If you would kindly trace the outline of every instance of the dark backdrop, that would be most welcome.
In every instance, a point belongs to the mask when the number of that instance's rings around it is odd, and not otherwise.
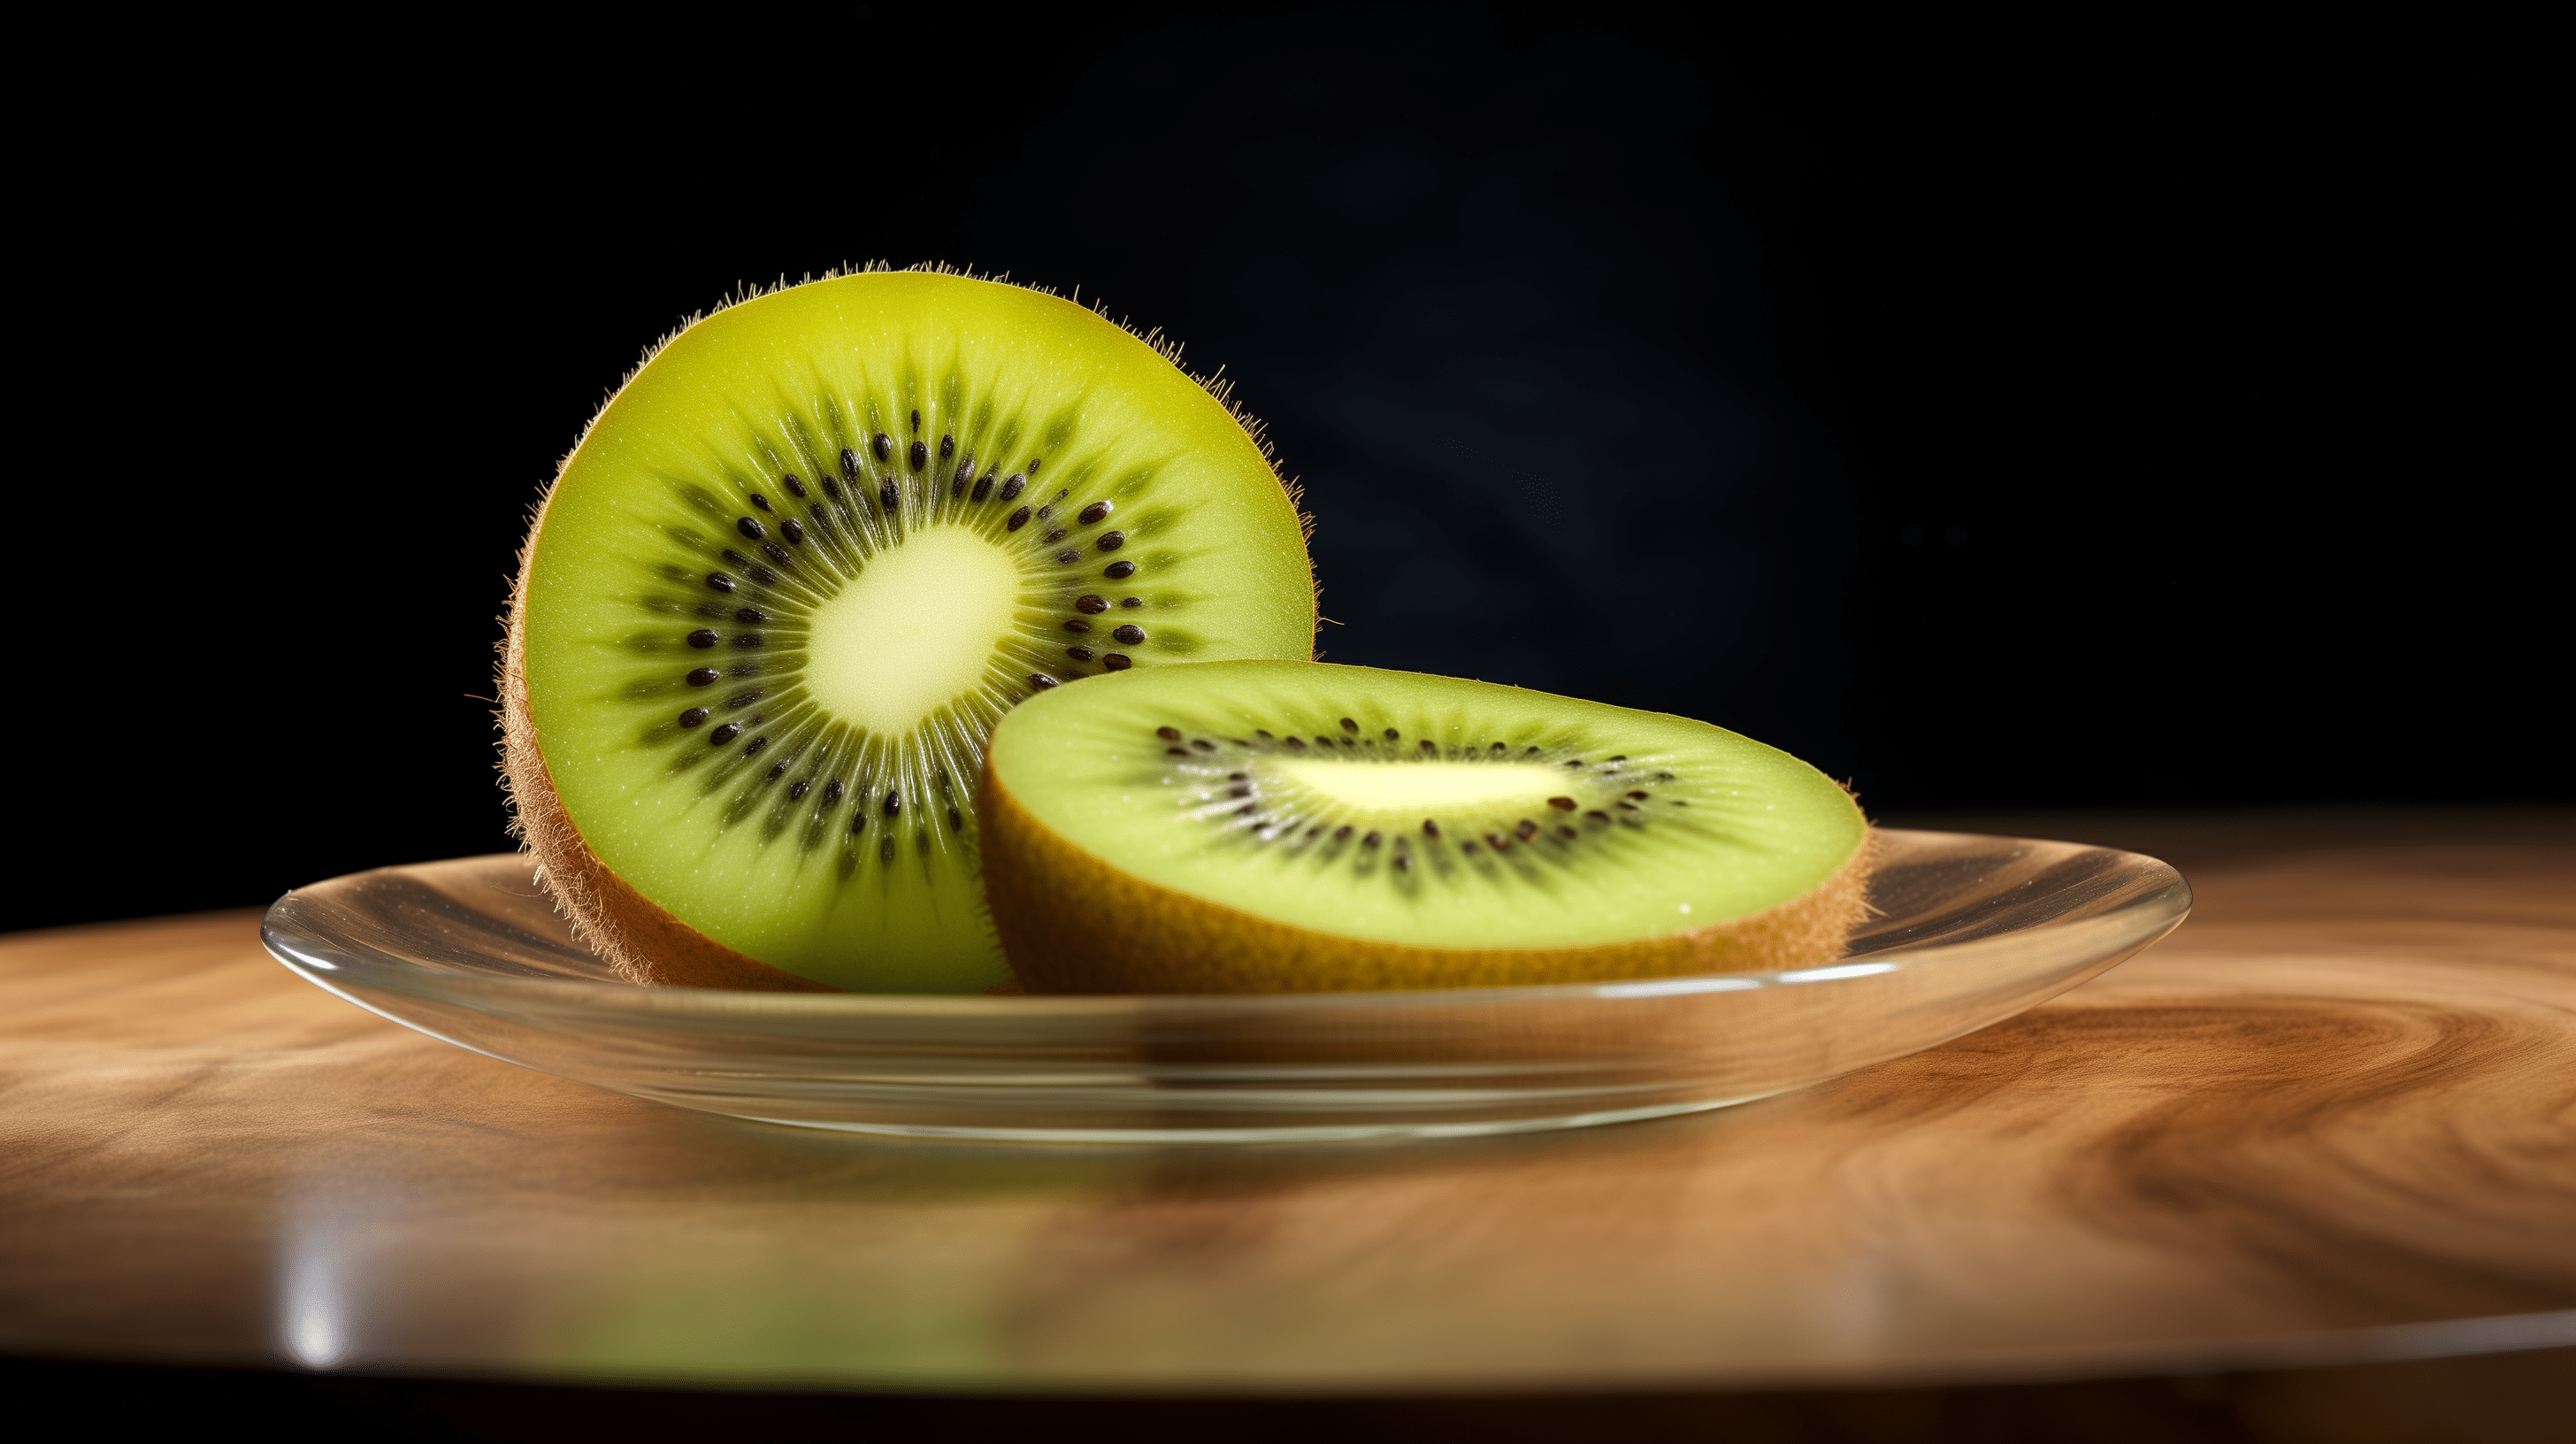
[[[117,95],[117,124],[51,133],[25,214],[59,247],[36,291],[35,470],[20,481],[31,654],[84,659],[20,690],[40,864],[0,926],[265,902],[290,884],[372,865],[505,847],[489,710],[491,649],[525,510],[582,423],[649,341],[724,292],[849,262],[942,260],[1091,297],[1233,379],[1307,489],[1332,660],[1468,675],[1704,717],[1783,745],[1854,783],[1872,809],[2523,798],[2567,792],[2563,731],[2540,704],[2564,657],[2550,568],[2565,461],[2535,445],[2541,384],[2523,358],[2541,186],[2515,149],[2541,117],[2511,37],[1729,23],[1682,31],[1677,13],[1466,8],[1130,12],[1030,23],[950,9],[923,23],[863,8],[693,21],[661,33],[558,47],[497,30],[387,29],[321,61],[287,59],[315,37],[229,33],[211,66],[179,49]]]

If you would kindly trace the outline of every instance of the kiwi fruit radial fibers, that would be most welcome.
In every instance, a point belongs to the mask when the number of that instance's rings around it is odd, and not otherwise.
[[[1242,661],[1134,673],[1038,698],[1005,718],[993,737],[982,787],[986,881],[994,919],[1020,978],[1032,991],[1231,993],[1524,984],[1786,966],[1836,957],[1863,907],[1869,828],[1851,795],[1791,755],[1709,724],[1491,684],[1319,663]]]
[[[792,286],[726,308],[685,328],[652,355],[597,415],[548,494],[522,560],[502,670],[506,769],[526,840],[581,934],[632,979],[715,986],[977,992],[1008,975],[979,902],[975,789],[994,722],[1028,697],[1087,679],[1181,661],[1309,656],[1316,614],[1300,514],[1250,424],[1153,345],[1079,305],[1033,290],[945,273],[875,271]]]

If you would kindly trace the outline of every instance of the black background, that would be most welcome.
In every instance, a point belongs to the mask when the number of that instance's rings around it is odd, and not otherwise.
[[[42,134],[28,182],[32,450],[20,479],[30,670],[21,674],[22,833],[37,854],[0,927],[248,904],[334,872],[507,846],[493,770],[491,651],[526,510],[587,417],[650,341],[725,292],[848,263],[945,261],[1094,298],[1232,379],[1307,492],[1332,660],[1481,677],[1703,717],[1785,746],[1855,784],[1872,810],[2516,799],[2567,794],[2564,727],[2543,704],[2564,664],[2559,453],[2542,445],[2540,213],[2551,185],[2522,148],[2543,119],[2528,37],[2390,30],[1691,21],[1667,11],[1148,9],[1029,19],[876,7],[722,16],[568,43],[417,19],[372,35],[208,34],[210,64],[180,46]]]

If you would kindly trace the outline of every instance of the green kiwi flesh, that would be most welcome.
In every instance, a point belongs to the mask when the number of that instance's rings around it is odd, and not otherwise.
[[[979,992],[1007,975],[979,895],[974,791],[991,727],[1025,698],[1127,669],[1138,675],[1178,661],[1309,656],[1316,614],[1300,515],[1247,422],[1150,344],[1077,304],[1025,288],[918,270],[842,276],[761,295],[689,326],[654,354],[597,416],[549,493],[524,557],[503,676],[508,773],[530,841],[577,926],[632,978],[704,982],[651,957],[654,929],[814,984],[864,991]]]
[[[1791,755],[1707,723],[1472,681],[1316,663],[1243,661],[1134,673],[1039,698],[1005,718],[993,739],[985,782],[987,879],[994,913],[1023,982],[1038,991],[1269,991],[1540,982],[1805,963],[1835,956],[1861,909],[1868,825],[1846,789]]]

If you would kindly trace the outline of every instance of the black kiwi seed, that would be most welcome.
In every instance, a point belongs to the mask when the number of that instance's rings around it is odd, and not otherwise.
[[[744,749],[744,756],[748,758],[756,755],[768,745],[769,739],[765,736],[755,737]]]
[[[701,687],[711,685],[722,675],[716,668],[699,668],[689,672],[685,679],[689,685]]]
[[[1560,796],[1547,799],[1548,805],[1552,808],[1565,811],[1575,811],[1577,804],[1573,798]]]
[[[1064,630],[1076,633],[1089,633],[1092,629],[1092,624],[1088,621],[1078,617],[1065,620],[1062,624]]]
[[[733,577],[719,570],[709,574],[705,579],[705,585],[712,590],[722,593],[729,593],[735,591],[738,584]]]
[[[1526,841],[1536,836],[1539,831],[1539,826],[1533,821],[1524,818],[1516,824],[1516,830],[1520,838]]]
[[[823,477],[820,483],[827,496],[836,500],[840,498],[841,494],[838,482],[832,477]],[[849,454],[844,452],[845,457]]]
[[[1633,812],[1638,810],[1634,803],[1624,800],[1616,801],[1614,805],[1619,811]]]
[[[1172,746],[1165,749],[1166,755],[1185,758],[1191,755],[1186,748]]]
[[[953,434],[944,434],[940,440],[939,455],[943,461],[953,457],[955,447]]]
[[[1229,788],[1227,795],[1233,798],[1245,798],[1251,796],[1251,790],[1248,785],[1239,784]]]
[[[1496,742],[1490,745],[1490,751],[1497,755],[1503,754],[1508,750],[1506,744],[1500,742]]]
[[[808,494],[807,489],[799,478],[793,474],[784,474],[782,478],[782,485],[790,494],[798,498],[805,498]]]
[[[1216,749],[1214,744],[1205,739],[1194,739],[1190,744],[1192,748],[1207,752],[1214,752]]]
[[[1135,563],[1127,560],[1120,560],[1111,564],[1104,569],[1103,575],[1112,579],[1124,579],[1132,575],[1136,569]]]
[[[889,459],[891,451],[891,440],[886,434],[879,432],[873,437],[870,446],[875,459],[881,463]]]
[[[801,799],[810,789],[810,781],[806,779],[800,779],[790,786],[789,793],[791,799]]]
[[[954,830],[962,830],[962,815],[959,808],[952,805],[945,810],[950,826]]]
[[[882,482],[878,494],[882,508],[889,511],[896,509],[900,501],[900,492],[897,484],[893,478],[889,477]]]
[[[1130,596],[1121,599],[1119,606],[1124,609],[1139,609],[1143,604],[1141,597]]]
[[[805,529],[800,521],[790,518],[781,522],[781,533],[792,543],[801,545],[805,538]]]
[[[1122,547],[1128,539],[1123,531],[1114,530],[1103,534],[1096,540],[1095,545],[1099,551],[1106,552],[1114,551]]]
[[[795,759],[791,756],[780,759],[765,775],[769,780],[774,780],[783,774],[788,767]],[[767,739],[763,738],[754,743],[753,748],[760,746]],[[754,749],[747,748],[747,752]]]
[[[703,724],[711,714],[707,707],[692,707],[680,713],[677,720],[680,727],[693,729]]]
[[[1381,832],[1373,830],[1365,835],[1361,841],[1363,847],[1373,849],[1379,847],[1384,839]]]
[[[890,818],[900,816],[902,809],[901,791],[898,787],[888,791],[882,809],[885,816]]]
[[[789,555],[786,550],[775,542],[763,542],[762,550],[772,561],[782,565],[789,564]]]
[[[1038,471],[1040,466],[1040,460],[1036,458],[1032,458],[1028,463],[1026,469],[1030,476],[1034,477]]]
[[[925,469],[928,458],[928,448],[923,441],[916,439],[911,444],[908,454],[909,463],[912,470],[919,471]]]
[[[1568,768],[1580,768],[1585,765],[1581,759],[1568,759],[1562,765]]]
[[[921,419],[919,411],[915,409],[909,413],[910,429],[917,433],[921,428]]]
[[[1461,844],[1461,853],[1472,855],[1479,851],[1478,844],[1471,840]]]
[[[719,725],[710,732],[709,741],[711,745],[722,746],[730,744],[742,731],[740,724],[728,722]]]
[[[1102,500],[1091,503],[1080,511],[1077,518],[1080,523],[1086,525],[1096,524],[1106,518],[1114,508],[1110,501]]]
[[[1075,660],[1088,662],[1094,659],[1095,653],[1092,648],[1080,645],[1074,645],[1066,648],[1067,655]]]
[[[1384,739],[1390,743],[1400,740],[1400,732],[1396,729],[1391,727],[1384,730]]]
[[[1111,634],[1119,642],[1130,645],[1138,644],[1145,640],[1147,634],[1139,627],[1131,623],[1122,625],[1114,629]]]
[[[1339,724],[1344,731],[1355,735],[1359,730],[1358,724],[1352,718],[1344,717],[1339,720]]]
[[[1436,839],[1442,835],[1438,823],[1432,819],[1426,819],[1422,825],[1422,830],[1425,835]]]
[[[1031,514],[1031,509],[1024,506],[1014,511],[1006,521],[1006,531],[1015,532],[1027,523]]]
[[[1055,508],[1053,504],[1041,505],[1037,510],[1036,514],[1039,519],[1051,519],[1055,514]],[[1049,536],[1048,540],[1055,540],[1063,534],[1059,531]]]
[[[1583,813],[1586,821],[1598,825],[1607,824],[1610,820],[1608,813],[1598,810],[1590,810]]]
[[[758,633],[742,633],[735,638],[736,647],[742,649],[757,649],[764,644],[764,637]]]
[[[709,629],[699,629],[688,634],[686,640],[691,647],[701,649],[710,648],[716,645],[720,639],[719,634]]]
[[[1060,684],[1059,680],[1052,676],[1044,673],[1033,673],[1028,675],[1029,682],[1035,687],[1040,690],[1052,689]]]
[[[859,471],[859,460],[854,451],[844,447],[839,454],[840,467],[845,479],[856,479]]]
[[[1400,872],[1410,872],[1412,865],[1412,860],[1409,854],[1399,853],[1393,860],[1393,867]]]
[[[1355,829],[1349,825],[1344,825],[1337,828],[1333,834],[1333,841],[1338,842],[1348,841]]]
[[[823,791],[824,799],[828,804],[836,804],[844,794],[844,784],[835,778],[826,784]]]
[[[1423,739],[1418,745],[1421,752],[1428,754],[1436,753],[1438,749],[1435,743],[1428,739]]]
[[[1303,738],[1292,735],[1286,738],[1284,744],[1288,749],[1296,751],[1304,751],[1308,747]]]
[[[1248,773],[1238,771],[1229,773],[1228,777],[1230,781],[1240,782],[1248,781]]]
[[[735,610],[735,619],[745,624],[756,625],[765,623],[772,619],[767,613],[757,608],[745,607]]]
[[[1067,550],[1056,555],[1055,560],[1059,565],[1072,565],[1080,560],[1080,552],[1076,550]]]
[[[1570,826],[1560,825],[1555,830],[1555,835],[1561,839],[1571,839],[1578,836],[1577,831]]]
[[[764,693],[759,689],[753,689],[727,698],[722,705],[728,710],[738,710],[760,699]]]
[[[1074,606],[1077,611],[1090,615],[1097,615],[1109,609],[1109,603],[1102,597],[1092,594],[1086,594],[1076,599]]]
[[[994,484],[994,477],[989,473],[976,482],[970,498],[972,502],[980,503],[988,497]]]
[[[764,495],[757,493],[750,493],[748,498],[752,505],[764,512],[769,512],[773,510],[771,503]]]
[[[1676,780],[1675,774],[1668,772],[1656,772],[1652,780],[1659,782],[1668,782]]]
[[[1647,792],[1642,790],[1631,790],[1624,795],[1630,799],[1645,800],[1651,795]]]
[[[1000,494],[1001,500],[1008,501],[1017,497],[1025,486],[1027,480],[1019,474],[1013,474],[1003,482]]]
[[[854,814],[850,828],[852,834],[863,832],[867,824],[868,816],[865,810],[861,809]]]
[[[1156,735],[1169,742],[1179,742],[1183,735],[1178,728],[1170,726],[1163,726],[1156,729]]]
[[[1128,670],[1132,665],[1132,658],[1120,653],[1107,653],[1100,659],[1108,669],[1114,671]]]
[[[1499,834],[1490,833],[1485,836],[1485,842],[1497,852],[1507,851],[1511,845],[1510,839]]]

